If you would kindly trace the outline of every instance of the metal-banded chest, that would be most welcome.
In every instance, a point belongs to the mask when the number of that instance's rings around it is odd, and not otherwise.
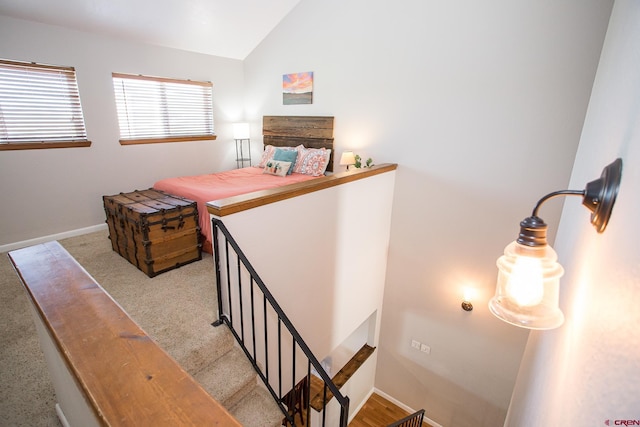
[[[196,202],[156,190],[150,189],[109,196],[103,196],[103,200],[112,248],[150,277],[201,259],[201,245],[199,238],[198,212]]]

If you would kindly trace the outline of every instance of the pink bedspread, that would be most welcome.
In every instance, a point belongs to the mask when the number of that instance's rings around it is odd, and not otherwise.
[[[309,175],[294,173],[285,177],[276,176],[263,173],[263,169],[254,167],[248,167],[219,173],[163,179],[154,184],[152,188],[190,199],[197,202],[201,232],[206,237],[202,249],[211,253],[211,224],[206,203],[212,201],[255,191],[273,188],[317,178]]]

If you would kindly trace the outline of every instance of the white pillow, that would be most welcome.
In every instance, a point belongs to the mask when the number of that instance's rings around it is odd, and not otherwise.
[[[286,176],[288,171],[291,166],[291,162],[280,161],[276,160],[268,160],[264,168],[263,173],[268,174],[279,176]]]

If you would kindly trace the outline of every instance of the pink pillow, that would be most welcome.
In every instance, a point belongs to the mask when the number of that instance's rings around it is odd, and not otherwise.
[[[269,160],[272,159],[275,152],[275,147],[271,145],[266,145],[262,154],[261,158],[259,162],[255,167],[262,168],[264,168]]]
[[[326,170],[327,166],[327,150],[324,148],[316,149],[310,148],[306,148],[302,146],[295,147],[298,151],[298,157],[293,172],[298,173],[315,176],[322,176]]]

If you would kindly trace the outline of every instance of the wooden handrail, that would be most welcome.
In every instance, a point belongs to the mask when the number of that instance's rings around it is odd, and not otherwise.
[[[94,414],[98,424],[110,426],[130,425],[213,426],[241,426],[238,422],[185,371],[144,332],[58,242],[50,242],[10,252],[9,256],[29,296],[41,323],[53,341],[57,351]]]
[[[375,348],[365,344],[340,370],[332,379],[338,389],[342,388],[353,375],[375,351]],[[317,411],[321,411],[325,406],[333,397],[333,393],[327,389],[325,401],[324,388],[324,384],[314,375],[311,376],[310,399],[310,406]]]
[[[213,201],[207,203],[207,207],[210,214],[221,217],[257,207],[321,190],[379,174],[389,172],[397,169],[397,164],[381,164],[370,168],[358,169],[353,169],[349,171],[334,174],[307,181],[270,189],[258,191]]]

